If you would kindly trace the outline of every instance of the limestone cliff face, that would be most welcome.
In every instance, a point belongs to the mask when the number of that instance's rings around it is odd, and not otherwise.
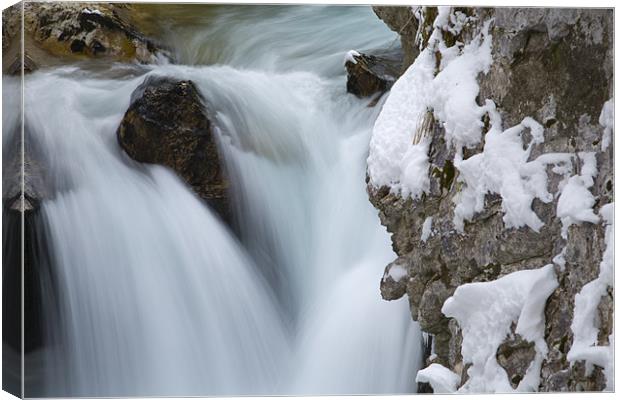
[[[587,222],[569,226],[566,239],[562,237],[562,222],[557,216],[557,203],[562,176],[548,170],[548,189],[554,200],[545,203],[535,198],[530,206],[544,224],[537,233],[528,227],[506,228],[501,195],[486,194],[484,209],[465,222],[464,231],[459,233],[454,224],[455,197],[463,190],[460,172],[453,162],[457,149],[446,143],[443,125],[435,118],[430,125],[429,171],[430,185],[428,192],[416,199],[402,196],[386,187],[368,186],[369,199],[378,210],[381,220],[392,236],[393,247],[399,258],[387,266],[381,286],[382,296],[389,301],[408,295],[412,318],[419,322],[422,330],[433,335],[435,356],[426,363],[438,362],[461,376],[461,384],[467,380],[468,365],[463,365],[461,350],[462,334],[457,322],[444,316],[441,307],[460,285],[472,282],[491,281],[515,271],[538,268],[553,262],[559,286],[548,299],[545,309],[545,338],[549,351],[542,365],[539,391],[603,390],[606,382],[598,365],[589,374],[582,362],[569,363],[566,356],[574,341],[572,327],[575,297],[588,282],[597,278],[605,244],[605,225]],[[613,12],[609,10],[483,8],[460,8],[460,12],[474,18],[457,33],[443,32],[446,44],[470,41],[485,21],[491,20],[492,50],[493,62],[488,73],[478,76],[480,91],[477,102],[483,106],[485,99],[493,100],[506,128],[517,124],[526,117],[531,117],[544,127],[544,142],[533,145],[530,160],[546,153],[568,153],[573,155],[569,175],[578,175],[585,166],[579,152],[594,152],[598,171],[590,190],[595,199],[594,213],[613,201],[613,140],[609,146],[599,118],[604,105],[613,95]],[[417,17],[411,7],[373,7],[378,16],[401,35],[406,67],[412,63],[419,51],[427,43],[437,8],[427,8]],[[533,357],[532,344],[515,336],[506,338],[497,353],[498,363],[505,369],[514,388],[522,378]],[[606,345],[613,328],[613,287],[609,287],[597,308],[598,345]],[[477,147],[462,149],[464,159],[482,152],[485,137]],[[397,266],[406,270],[407,278],[395,281],[389,271]],[[427,240],[422,240],[424,222],[432,218],[432,228]]]

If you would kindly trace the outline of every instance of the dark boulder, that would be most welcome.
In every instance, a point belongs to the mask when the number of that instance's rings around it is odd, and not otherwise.
[[[377,93],[382,94],[391,88],[395,81],[399,77],[402,63],[402,53],[399,51],[392,52],[375,55],[368,55],[360,53],[352,53],[352,56],[345,62],[345,66],[347,73],[347,91],[355,95],[360,98],[367,97]]]
[[[117,137],[120,145],[130,157],[139,162],[161,164],[174,170],[194,191],[198,195],[213,207],[225,220],[229,220],[229,206],[227,196],[228,183],[224,175],[217,144],[204,100],[193,81],[184,81],[166,77],[147,77],[143,83],[133,92],[130,105],[117,131]]]

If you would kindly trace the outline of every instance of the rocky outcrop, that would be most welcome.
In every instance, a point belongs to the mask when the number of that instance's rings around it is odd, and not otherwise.
[[[4,80],[3,93],[3,111],[5,115],[3,121],[2,172],[2,256],[3,276],[2,280],[3,356],[3,389],[19,397],[22,383],[21,362],[24,356],[38,352],[48,337],[43,329],[43,304],[49,305],[49,295],[56,290],[53,284],[46,287],[45,297],[42,291],[43,274],[50,274],[48,242],[45,237],[41,207],[42,201],[51,197],[50,177],[47,173],[45,150],[36,144],[27,120],[23,130],[21,122],[21,87],[13,77]]]
[[[193,81],[183,81],[165,77],[147,77],[143,83],[133,92],[130,105],[123,118],[117,132],[119,144],[131,158],[140,162],[161,164],[173,169],[200,197],[208,202],[226,220],[230,219],[229,207],[227,199],[228,182],[225,177],[212,124],[203,98]]]
[[[547,203],[534,198],[531,207],[543,224],[538,232],[528,227],[507,228],[504,218],[505,206],[499,193],[487,193],[482,210],[466,221],[462,233],[455,227],[455,203],[465,184],[454,161],[457,151],[466,159],[483,151],[485,138],[476,146],[457,148],[446,140],[445,125],[435,115],[433,123],[426,127],[430,143],[428,154],[429,187],[423,195],[414,199],[387,187],[375,187],[369,180],[368,189],[370,200],[390,233],[398,259],[388,265],[380,288],[386,301],[408,296],[412,316],[424,331],[433,335],[435,353],[432,362],[438,362],[461,376],[461,384],[467,380],[468,365],[464,365],[461,350],[462,334],[457,322],[442,314],[442,306],[458,287],[467,283],[492,281],[513,272],[553,264],[559,285],[546,302],[544,338],[549,350],[541,367],[539,391],[603,390],[606,381],[599,365],[587,371],[584,361],[569,362],[566,356],[575,340],[571,326],[574,317],[575,297],[585,285],[598,277],[600,264],[605,248],[605,225],[587,222],[569,226],[566,239],[562,235],[562,222],[557,214],[559,193],[565,176],[548,166],[548,190],[554,197]],[[483,107],[485,98],[494,101],[505,128],[517,125],[526,117],[531,117],[543,126],[544,142],[533,145],[529,161],[547,153],[568,153],[573,160],[567,176],[579,175],[587,166],[579,152],[595,152],[597,172],[590,190],[595,200],[592,210],[597,215],[602,206],[613,202],[613,144],[608,145],[605,130],[598,120],[604,105],[613,95],[613,11],[600,9],[577,9],[462,8],[458,12],[474,18],[460,29],[442,31],[442,39],[446,45],[469,43],[485,22],[493,19],[490,29],[493,61],[488,73],[479,75],[478,105]],[[373,7],[378,16],[401,35],[406,67],[413,62],[420,46],[427,46],[437,8],[414,9],[407,7]],[[519,383],[534,356],[533,344],[513,334],[497,350],[497,361],[506,372],[513,388]],[[613,323],[613,286],[600,300],[597,312],[598,346],[608,345]],[[407,272],[402,279],[394,279],[393,268],[402,268]],[[490,127],[487,115],[479,120],[484,132]],[[527,144],[533,134],[526,129],[522,137]],[[428,219],[432,217],[432,230],[424,232]],[[441,53],[436,51],[437,65],[441,63]]]
[[[347,72],[347,92],[351,93],[360,98],[368,97],[377,93],[381,95],[388,91],[400,74],[402,62],[402,53],[398,50],[396,51],[379,53],[374,55],[370,55],[354,52],[349,53],[350,57],[345,63],[345,68]]]
[[[418,18],[416,18],[411,7],[391,6],[372,6],[375,13],[389,28],[400,35],[401,45],[404,55],[403,62],[401,68],[401,72],[413,63],[419,52],[418,43],[416,39],[420,24]]]
[[[39,151],[33,147],[27,130],[25,130],[25,144],[24,148],[28,150],[22,152],[22,140],[19,134],[13,135],[11,139],[7,140],[8,151],[4,154],[7,156],[3,162],[3,204],[10,209],[19,212],[23,211],[28,213],[39,208],[40,202],[44,199],[49,197],[48,179],[46,175],[47,169],[41,162],[44,158],[39,156]]]
[[[126,4],[98,3],[50,2],[26,2],[23,9],[25,54],[31,62],[26,67],[54,65],[74,61],[98,59],[110,61],[136,61],[142,63],[152,63],[159,57],[169,57],[168,53],[152,40],[146,37],[130,23],[129,12],[132,5]],[[3,11],[3,72],[20,71],[20,67],[14,64],[19,61],[20,35],[22,12],[20,3]]]
[[[5,77],[3,81],[3,111],[5,116],[3,120],[2,171],[2,198],[3,206],[7,211],[14,212],[18,214],[22,212],[29,213],[38,209],[42,200],[50,197],[50,178],[47,173],[47,164],[46,149],[42,149],[35,139],[27,119],[22,123],[21,117],[22,111],[22,88],[20,79],[16,77]]]

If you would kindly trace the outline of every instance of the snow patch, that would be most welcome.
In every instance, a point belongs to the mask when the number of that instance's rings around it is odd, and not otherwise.
[[[609,338],[609,345],[597,345],[599,331],[596,322],[597,309],[601,299],[606,293],[608,287],[613,287],[614,229],[613,214],[614,202],[601,207],[599,214],[603,219],[605,226],[605,240],[606,248],[599,266],[599,277],[583,286],[581,290],[575,297],[574,315],[571,327],[573,334],[573,343],[567,355],[567,359],[572,365],[575,361],[584,360],[586,364],[586,374],[591,373],[593,365],[597,365],[603,368],[606,378],[606,390],[614,390],[613,355],[613,332]]]
[[[561,234],[564,239],[567,239],[569,227],[574,224],[581,224],[582,222],[599,223],[599,217],[593,212],[592,208],[595,203],[595,198],[589,190],[594,184],[594,179],[597,175],[596,154],[592,152],[581,152],[577,154],[582,161],[581,174],[570,177],[562,189],[558,201],[556,213],[558,218],[560,218],[562,223],[562,229]]]
[[[395,264],[390,267],[388,272],[386,276],[384,276],[384,281],[387,276],[391,277],[395,282],[397,282],[408,276],[407,270],[403,267],[404,266],[397,264]]]
[[[479,90],[477,76],[482,72],[487,72],[492,62],[491,51],[491,37],[488,33],[490,22],[485,23],[481,32],[467,45],[462,48],[458,44],[450,48],[446,48],[440,32],[450,24],[450,7],[439,7],[439,13],[433,24],[434,28],[427,47],[421,52],[414,62],[395,83],[375,123],[369,147],[368,172],[370,183],[375,187],[387,186],[395,193],[416,198],[429,190],[428,151],[429,140],[414,141],[415,136],[427,113],[432,112],[434,116],[445,128],[447,141],[457,146],[474,146],[480,141],[483,124],[481,119],[486,109],[477,105],[476,100]],[[444,54],[440,72],[436,71],[435,53],[438,49]],[[423,19],[423,9],[418,9],[414,15]]]
[[[428,155],[430,143],[430,138],[425,138],[419,143],[411,146],[404,155],[400,165],[401,173],[401,194],[404,196],[410,196],[415,199],[419,197],[423,193],[428,192],[430,185],[430,180],[428,172],[429,168]]]
[[[474,19],[473,17],[469,17],[464,13],[460,11],[455,11],[450,17],[451,26],[447,27],[449,32],[456,36],[461,32],[463,28],[469,21]]]
[[[544,310],[547,298],[558,286],[553,267],[551,264],[538,269],[518,271],[491,282],[479,282],[466,284],[457,288],[453,296],[447,299],[442,308],[442,312],[448,317],[455,318],[462,330],[463,340],[461,349],[464,363],[472,363],[468,371],[469,379],[458,392],[514,392],[511,386],[506,372],[497,362],[496,353],[499,346],[511,332],[511,325],[516,322],[516,332],[526,340],[534,343],[536,354],[523,379],[515,391],[536,391],[539,384],[541,364],[548,351],[544,336],[544,327],[545,323]]]
[[[484,200],[487,193],[495,193],[500,195],[502,199],[503,220],[506,228],[518,228],[526,225],[537,233],[544,224],[530,207],[535,197],[545,203],[550,203],[553,199],[547,188],[548,178],[546,170],[548,165],[554,165],[554,172],[563,173],[570,170],[567,166],[571,165],[571,155],[563,153],[546,153],[532,161],[528,161],[533,145],[544,142],[543,127],[532,118],[526,116],[520,124],[502,131],[500,117],[492,101],[487,100],[486,107],[491,123],[491,127],[485,137],[485,144],[482,152],[464,160],[460,154],[455,155],[454,165],[459,171],[458,181],[465,185],[453,199],[455,206],[453,222],[457,231],[464,232],[464,221],[469,220],[484,209]],[[524,150],[522,134],[528,128],[532,138]]]
[[[604,131],[602,140],[601,144],[601,148],[604,152],[608,148],[611,143],[612,135],[614,127],[614,99],[612,98],[606,102],[605,102],[599,118],[599,124],[604,127]]]
[[[413,154],[417,153],[420,157],[426,152],[410,148],[420,145],[413,145],[413,136],[417,129],[418,122],[423,114],[427,112],[427,106],[429,102],[425,97],[430,95],[435,63],[433,53],[425,50],[416,59],[403,75],[395,82],[375,123],[369,147],[368,172],[370,182],[374,187],[389,186],[393,192],[400,193],[403,185],[402,181],[404,173],[403,166],[409,164],[402,161],[411,161]],[[410,176],[405,192],[416,195],[427,188],[425,181],[428,181],[428,171],[425,171],[420,177]],[[425,162],[427,163],[427,156],[424,154]],[[414,183],[416,179],[420,181]]]
[[[345,54],[344,59],[344,64],[347,64],[345,63],[350,62],[354,64],[357,64],[357,60],[354,58],[360,56],[360,53],[355,50],[350,50]]]
[[[100,10],[96,9],[84,8],[82,11],[83,14],[88,14],[103,15],[103,14]]]
[[[463,146],[473,147],[479,143],[484,125],[482,121],[486,108],[479,106],[476,101],[479,91],[477,78],[480,73],[487,73],[492,63],[491,48],[491,37],[488,33],[490,23],[488,20],[484,25],[481,34],[464,47],[460,55],[448,54],[451,56],[446,58],[447,49],[442,51],[442,59],[449,60],[435,78],[432,85],[432,97],[429,105],[433,110],[435,117],[442,122],[445,132],[447,142],[459,148]],[[456,45],[449,49],[459,49]]]
[[[422,242],[426,242],[430,236],[432,232],[432,217],[427,217],[424,222],[422,227],[421,240]]]
[[[558,265],[559,269],[563,272],[565,270],[566,260],[565,261],[566,246],[565,246],[560,253],[555,256],[552,260],[555,265]]]
[[[452,393],[456,391],[461,380],[459,376],[447,368],[437,363],[433,363],[426,368],[418,371],[416,378],[416,383],[429,383],[433,389],[433,393]]]
[[[451,6],[438,6],[437,9],[438,13],[436,18],[433,23],[433,27],[448,31],[449,27],[450,16],[451,10]]]

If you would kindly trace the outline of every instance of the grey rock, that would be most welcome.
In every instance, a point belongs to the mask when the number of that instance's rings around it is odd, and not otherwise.
[[[499,364],[507,373],[511,386],[515,389],[524,377],[528,369],[536,354],[534,343],[527,341],[515,333],[499,346],[496,357]]]
[[[394,262],[387,265],[385,269],[385,273],[380,285],[380,289],[381,293],[383,299],[388,300],[395,300],[399,299],[404,296],[407,290],[407,276],[403,279],[395,280],[393,278],[390,274],[390,270],[395,267],[400,267],[401,264],[398,260]]]
[[[401,44],[404,52],[404,57],[401,71],[404,71],[410,65],[411,65],[419,53],[417,46],[414,43],[417,30],[419,24],[410,7],[394,6],[373,6],[373,10],[378,17],[385,22],[389,28],[400,35]]]
[[[454,290],[448,289],[444,283],[438,280],[436,280],[427,285],[422,295],[419,306],[418,321],[422,329],[427,332],[433,334],[441,333],[447,329],[448,319],[442,314],[441,309],[445,300],[451,296]]]
[[[573,340],[571,328],[575,296],[584,285],[598,276],[604,246],[604,225],[587,223],[571,226],[567,242],[560,235],[561,223],[556,217],[557,197],[547,205],[535,199],[531,207],[545,224],[538,233],[528,228],[506,229],[504,225],[501,198],[496,195],[486,195],[484,210],[465,223],[464,234],[457,233],[453,224],[454,209],[453,198],[459,191],[458,172],[452,164],[456,150],[445,144],[443,127],[434,123],[429,157],[430,191],[417,201],[391,193],[388,188],[367,187],[369,198],[392,237],[392,245],[400,263],[408,267],[407,292],[412,318],[419,321],[421,329],[434,335],[435,350],[440,362],[466,379],[467,365],[463,365],[460,350],[462,338],[456,321],[446,320],[441,311],[442,302],[459,286],[466,283],[490,281],[519,270],[538,268],[551,263],[553,258],[565,248],[566,267],[555,266],[559,287],[547,300],[545,337],[550,352],[542,365],[540,391],[602,390],[606,383],[599,367],[587,376],[582,362],[572,365],[565,359]],[[613,201],[613,144],[605,151],[601,150],[602,127],[597,123],[603,105],[613,94],[613,13],[610,9],[478,8],[458,8],[477,20],[455,37],[448,35],[443,40],[468,42],[479,29],[481,22],[494,18],[491,26],[493,62],[489,72],[479,77],[480,101],[491,98],[496,104],[505,128],[516,124],[529,115],[544,125],[545,142],[532,149],[531,160],[542,153],[593,151],[597,154],[598,175],[591,190],[596,200],[594,211]],[[373,7],[377,14],[391,29],[400,33],[406,68],[415,58],[419,49],[413,45],[418,26],[416,17],[407,24],[412,15],[411,7],[381,7]],[[531,345],[509,337],[498,352],[498,360],[516,384],[532,356]],[[606,344],[613,325],[613,287],[600,302],[597,318],[600,330],[599,344]],[[435,234],[423,243],[420,239],[423,222],[432,215]],[[548,191],[556,194],[561,177],[550,173]],[[422,27],[432,24],[436,9],[429,7]],[[465,158],[482,151],[482,144],[476,148],[463,150]],[[579,173],[579,162],[574,162],[572,174]]]

